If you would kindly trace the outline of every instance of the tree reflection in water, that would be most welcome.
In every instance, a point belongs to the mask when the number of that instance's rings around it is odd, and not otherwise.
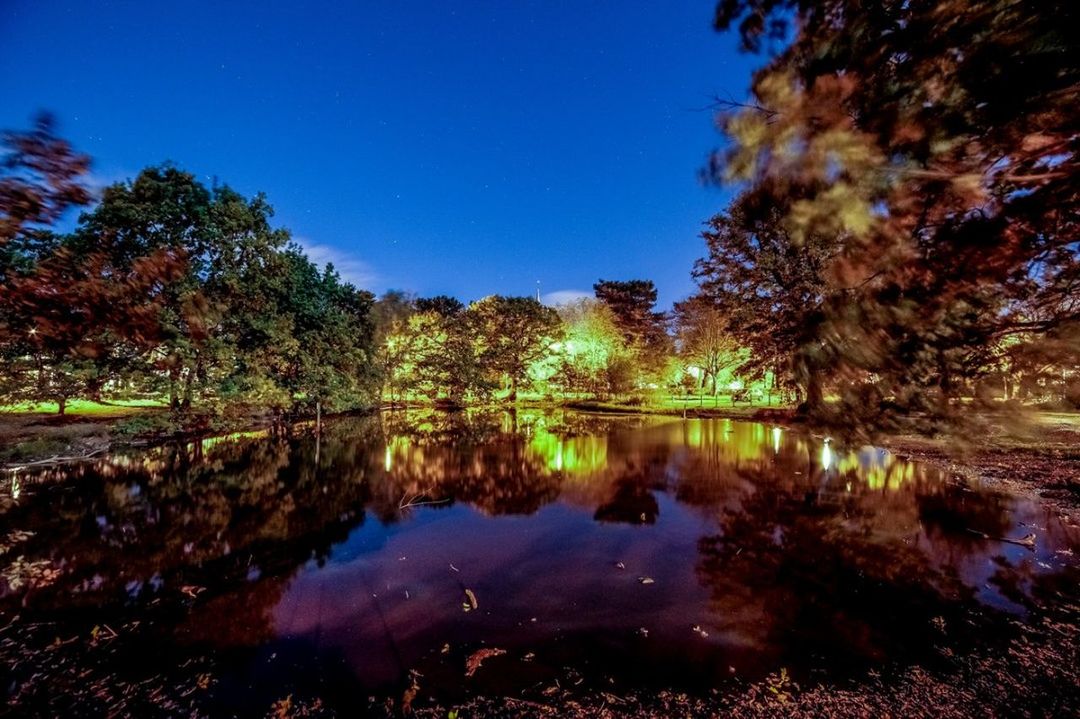
[[[1077,592],[1075,559],[1063,551],[1077,546],[1076,531],[1036,504],[943,480],[939,473],[872,448],[846,449],[773,427],[727,421],[472,411],[457,413],[398,413],[330,422],[319,440],[301,431],[292,437],[236,436],[112,456],[94,463],[43,470],[6,479],[0,502],[5,535],[0,540],[3,677],[13,706],[58,714],[75,706],[154,713],[165,696],[187,697],[198,706],[257,713],[288,693],[316,694],[340,709],[356,708],[364,692],[398,692],[420,670],[426,693],[452,701],[471,692],[515,692],[573,671],[585,688],[636,683],[704,690],[731,675],[758,677],[783,667],[799,677],[833,680],[874,669],[935,661],[936,646],[964,652],[1003,628]],[[466,681],[463,659],[481,645],[510,650]],[[1025,535],[1037,527],[1034,551],[995,539]],[[479,610],[463,612],[464,588],[479,596]]]

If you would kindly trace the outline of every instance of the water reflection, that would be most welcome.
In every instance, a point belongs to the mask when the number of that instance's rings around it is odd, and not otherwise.
[[[109,622],[138,621],[137,640],[115,644],[107,670],[120,679],[139,661],[178,666],[194,657],[211,657],[218,679],[205,701],[231,712],[260,711],[285,689],[316,692],[344,710],[364,691],[399,691],[412,669],[423,673],[426,693],[451,701],[473,691],[519,691],[575,671],[585,687],[640,683],[705,690],[731,675],[757,677],[783,666],[798,677],[842,677],[898,662],[931,662],[935,643],[961,652],[1051,602],[1075,595],[1077,531],[1037,504],[945,481],[939,473],[871,447],[850,449],[775,427],[729,421],[594,417],[588,415],[465,412],[390,415],[329,423],[322,438],[241,435],[109,457],[95,463],[7,476],[0,496],[4,536],[0,537],[2,620],[50,627],[33,641],[53,642],[58,624],[70,635]],[[467,681],[461,673],[465,656],[481,646],[497,646],[510,652]],[[49,669],[25,665],[0,677],[27,706],[52,700],[18,691],[28,672]],[[1034,550],[998,540],[1027,534],[1037,527]],[[479,610],[463,612],[464,588],[479,596]]]

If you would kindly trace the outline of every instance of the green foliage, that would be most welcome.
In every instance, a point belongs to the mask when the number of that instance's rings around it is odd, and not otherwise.
[[[541,304],[532,298],[492,295],[469,305],[468,314],[475,328],[477,340],[477,356],[485,374],[492,380],[505,378],[509,386],[510,398],[515,398],[519,387],[528,381],[531,366],[544,358],[551,350],[551,346],[562,337],[563,330],[561,321],[556,311]]]
[[[332,266],[320,271],[290,239],[288,231],[271,227],[272,210],[261,194],[249,200],[224,185],[207,188],[192,175],[171,166],[147,168],[133,180],[107,187],[98,206],[81,216],[76,230],[66,237],[28,230],[26,225],[56,220],[57,212],[48,208],[31,215],[2,190],[54,195],[57,208],[77,202],[81,196],[73,190],[81,161],[56,139],[44,140],[46,129],[39,128],[34,135],[7,135],[22,160],[12,165],[23,173],[0,177],[0,215],[5,232],[5,281],[0,293],[0,352],[7,364],[0,378],[0,399],[6,402],[55,400],[62,414],[68,398],[100,396],[104,392],[167,395],[173,411],[186,413],[198,406],[202,422],[213,422],[213,414],[241,412],[243,407],[272,409],[279,414],[369,406],[377,393],[373,296],[342,281]],[[26,156],[30,150],[56,153],[72,167],[46,179]]]
[[[637,370],[633,349],[627,342],[610,306],[595,300],[586,299],[560,308],[559,312],[565,327],[564,339],[557,345],[558,353],[554,358],[555,366],[551,379],[553,384],[565,392],[573,394],[586,394],[598,399],[607,399],[611,396],[624,394],[633,388]]]

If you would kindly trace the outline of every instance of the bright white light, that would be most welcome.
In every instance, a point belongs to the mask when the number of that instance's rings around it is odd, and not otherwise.
[[[831,467],[833,460],[833,455],[828,438],[822,447],[821,462],[824,470],[828,472]]]

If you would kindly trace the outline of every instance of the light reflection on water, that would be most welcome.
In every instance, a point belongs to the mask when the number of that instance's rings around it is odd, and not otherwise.
[[[317,447],[311,435],[290,440],[247,434],[119,455],[84,465],[22,473],[6,479],[0,502],[6,525],[24,534],[0,547],[0,562],[59,569],[47,582],[21,577],[9,565],[0,581],[1,600],[38,619],[82,611],[88,624],[106,607],[134,616],[166,601],[179,607],[164,632],[163,655],[212,651],[220,665],[219,701],[232,710],[257,696],[314,684],[332,697],[400,687],[414,669],[425,676],[425,691],[452,700],[472,691],[513,692],[574,672],[585,686],[660,685],[705,690],[733,674],[755,678],[784,667],[797,676],[844,677],[891,663],[932,662],[929,647],[947,641],[963,652],[1013,617],[1024,618],[1055,597],[1075,597],[1077,531],[1037,503],[966,486],[874,447],[849,448],[781,428],[726,420],[594,417],[569,413],[400,415],[331,422]],[[465,656],[484,645],[508,651],[467,682],[461,673]],[[1033,550],[999,540],[1036,534]],[[463,611],[466,587],[480,600],[477,611]],[[199,586],[196,600],[182,591]]]

